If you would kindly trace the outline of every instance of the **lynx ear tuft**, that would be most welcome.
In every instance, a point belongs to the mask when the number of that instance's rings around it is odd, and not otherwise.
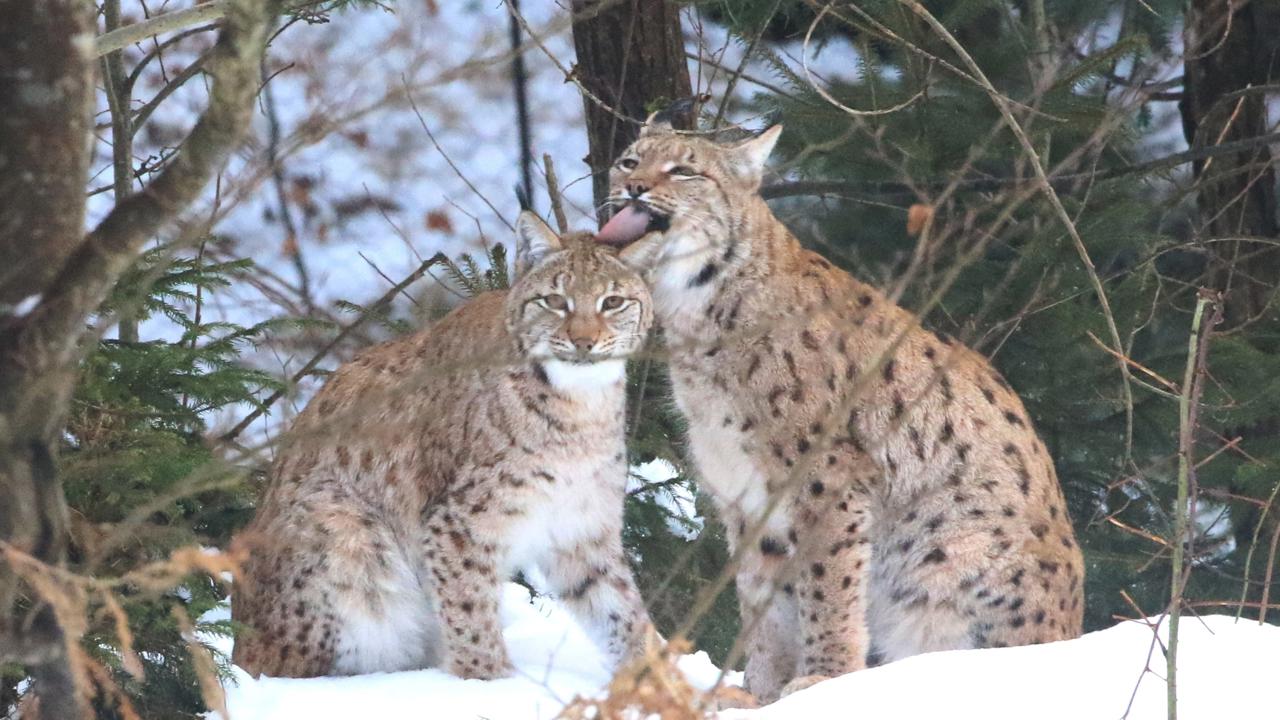
[[[671,121],[671,113],[665,110],[652,112],[646,120],[640,130],[639,137],[644,137],[661,134],[665,134],[673,132],[674,128]]]
[[[783,125],[774,125],[753,138],[741,142],[729,148],[728,152],[733,165],[740,175],[757,185],[761,181],[766,163],[783,129]]]
[[[516,238],[515,270],[517,278],[522,276],[549,254],[563,249],[563,245],[558,235],[534,212],[526,210],[521,212],[515,224]]]

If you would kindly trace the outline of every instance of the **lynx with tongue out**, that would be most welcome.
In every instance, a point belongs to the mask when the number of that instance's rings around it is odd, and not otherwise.
[[[653,219],[653,215],[649,211],[634,204],[628,204],[615,214],[600,230],[596,235],[596,239],[600,242],[615,246],[623,246],[628,245],[641,237],[648,229]]]
[[[862,669],[872,645],[886,662],[930,650],[1028,644],[1075,637],[1081,630],[1083,564],[1051,459],[1017,396],[984,357],[920,327],[920,319],[807,249],[775,218],[757,191],[779,127],[744,142],[723,145],[651,123],[611,170],[611,200],[622,208],[597,236],[602,243],[629,244],[624,254],[646,272],[666,339],[675,401],[688,420],[689,442],[703,489],[714,498],[733,545],[744,551],[736,582],[744,628],[754,628],[748,643],[747,687],[766,700],[821,678]],[[668,226],[655,233],[654,217]]]

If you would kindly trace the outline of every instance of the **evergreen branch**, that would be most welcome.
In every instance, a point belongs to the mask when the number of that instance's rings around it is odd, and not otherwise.
[[[284,396],[288,386],[296,385],[357,328],[378,309],[392,301],[399,293],[422,277],[433,266],[445,260],[443,254],[438,254],[424,262],[402,281],[391,288],[374,302],[366,312],[344,327],[297,372],[291,378],[287,385],[276,390],[254,410],[229,431],[218,438],[221,442],[230,443],[255,421],[269,410],[272,405]]]
[[[1124,353],[1124,346],[1108,298],[1094,264],[1079,232],[1049,180],[1039,154],[1010,109],[1011,101],[999,93],[973,58],[946,28],[917,0],[899,0],[926,23],[955,51],[996,106],[1028,158],[1043,192],[1070,236],[1097,296],[1116,352]],[[1126,362],[1118,361],[1123,384],[1126,418],[1125,459],[1132,458],[1133,434],[1133,400],[1130,371]]]
[[[1280,131],[1254,137],[1187,150],[1140,163],[1098,171],[1074,173],[1048,174],[1050,185],[1064,185],[1083,180],[1104,181],[1135,175],[1142,175],[1214,157],[1247,151],[1280,143]],[[767,199],[811,195],[872,194],[892,195],[901,194],[914,194],[915,190],[909,185],[899,182],[824,180],[802,180],[773,183],[762,187],[761,195]],[[973,178],[958,181],[957,186],[961,189],[979,192],[988,192],[1025,183],[1024,178]],[[953,181],[938,181],[931,183],[918,183],[915,187],[928,189],[944,187]]]

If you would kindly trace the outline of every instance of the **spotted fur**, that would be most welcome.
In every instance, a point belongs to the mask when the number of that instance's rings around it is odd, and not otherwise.
[[[246,535],[253,552],[234,593],[233,618],[245,627],[235,642],[234,661],[252,674],[299,677],[441,667],[463,678],[494,678],[511,672],[497,611],[502,582],[517,570],[536,565],[553,590],[619,661],[640,652],[651,630],[619,542],[626,470],[623,426],[625,358],[640,348],[651,323],[651,300],[643,281],[609,251],[580,236],[560,239],[535,216],[525,213],[518,223],[517,281],[510,291],[480,295],[423,332],[375,347],[338,369],[297,420],[274,465],[269,488]]]
[[[1083,565],[1051,460],[1018,396],[983,356],[919,326],[919,318],[799,244],[757,194],[763,168],[781,127],[732,146],[650,125],[611,170],[611,201],[644,208],[667,229],[646,234],[626,250],[645,269],[670,350],[670,370],[676,403],[688,420],[690,445],[703,486],[714,498],[735,546],[749,543],[736,581],[745,625],[749,631],[747,686],[765,699],[776,697],[790,680],[842,674],[865,667],[870,656],[891,660],[930,650],[1027,644],[1073,637],[1081,632]]]

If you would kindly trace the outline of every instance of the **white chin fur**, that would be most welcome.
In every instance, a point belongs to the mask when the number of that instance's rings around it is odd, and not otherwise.
[[[625,360],[616,359],[587,364],[578,364],[555,360],[546,360],[543,365],[552,387],[571,393],[578,392],[598,392],[623,381],[625,377]]]

